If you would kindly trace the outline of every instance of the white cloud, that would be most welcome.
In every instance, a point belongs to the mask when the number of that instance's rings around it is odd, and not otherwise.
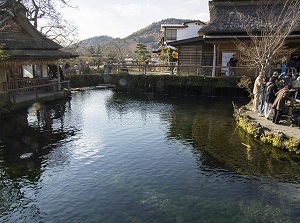
[[[118,3],[120,4],[115,4],[110,6],[109,8],[113,10],[113,11],[119,15],[124,16],[137,16],[142,14],[143,6],[134,4],[125,5],[123,4]]]
[[[192,18],[195,19],[199,20],[203,22],[208,22],[210,20],[210,16],[209,13],[200,13],[194,16],[196,17]]]
[[[186,2],[188,5],[199,5],[203,4],[203,0],[190,0]]]
[[[134,0],[111,0],[107,1],[101,0],[72,0],[72,4],[80,6],[78,10],[66,7],[61,10],[66,19],[73,21],[75,25],[79,27],[79,39],[83,39],[95,36],[106,35],[123,38],[142,28],[146,27],[152,23],[168,18],[191,19],[198,19],[202,21],[209,21],[208,4],[208,0],[190,0],[186,1],[182,0],[153,0],[150,2],[145,2]]]

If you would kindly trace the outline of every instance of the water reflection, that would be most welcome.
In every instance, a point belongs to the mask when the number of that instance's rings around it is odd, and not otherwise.
[[[187,100],[184,98],[161,98],[157,97],[149,101],[147,95],[133,96],[114,94],[107,102],[107,111],[110,116],[117,114],[120,117],[125,114],[134,112],[139,114],[141,119],[146,119],[148,115],[152,115],[153,109],[159,111],[161,121],[169,124],[169,129],[166,134],[168,138],[178,140],[184,143],[188,143],[193,144],[195,154],[201,163],[201,168],[203,168],[203,164],[229,170],[244,175],[270,177],[279,181],[285,182],[296,183],[300,183],[300,175],[299,158],[296,156],[266,145],[254,139],[236,126],[232,116],[233,111],[230,99],[223,99],[222,103],[217,99],[191,99]],[[235,103],[245,104],[245,99],[235,99]]]
[[[15,180],[22,178],[22,179],[26,178],[30,181],[36,181],[39,179],[41,170],[41,164],[45,156],[51,152],[52,144],[55,144],[62,140],[75,134],[78,130],[74,127],[64,127],[64,115],[66,110],[69,109],[70,104],[68,100],[64,102],[60,101],[55,103],[45,104],[36,112],[26,113],[28,114],[22,112],[16,113],[13,116],[7,117],[5,121],[1,121],[0,139],[1,145],[1,166],[5,167],[6,174],[10,179]],[[26,158],[25,154],[31,154]]]
[[[242,131],[236,128],[233,118],[231,100],[223,99],[187,98],[175,98],[141,95],[127,95],[115,93],[111,91],[87,91],[72,95],[71,101],[59,101],[41,106],[41,110],[31,113],[19,113],[1,120],[0,141],[0,205],[0,221],[5,222],[67,222],[71,219],[75,222],[265,222],[292,222],[298,219],[299,203],[299,161],[293,156],[266,146],[248,136]],[[31,154],[22,159],[21,154]],[[245,103],[237,99],[235,103]]]
[[[27,188],[34,191],[40,179],[43,170],[42,166],[48,156],[55,147],[53,145],[66,138],[76,134],[78,130],[74,127],[65,127],[64,122],[64,115],[66,110],[70,109],[70,101],[61,101],[42,105],[40,109],[34,112],[17,112],[10,116],[5,117],[0,120],[1,124],[0,135],[0,169],[1,173],[0,190],[1,191],[0,198],[1,208],[0,212],[3,216],[2,221],[15,222],[28,222],[36,222],[40,221],[39,210],[34,204],[34,197],[27,196],[24,192]],[[62,154],[64,160],[68,160],[67,154]],[[20,207],[24,210],[19,212]]]

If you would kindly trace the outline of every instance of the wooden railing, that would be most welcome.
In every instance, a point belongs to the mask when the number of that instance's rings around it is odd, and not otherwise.
[[[111,64],[107,67],[107,73],[113,73],[128,72],[134,74],[136,73],[141,74],[153,74],[151,73],[186,75],[201,75],[212,76],[213,71],[215,68],[215,76],[228,76],[228,72],[229,66],[202,66],[177,65],[176,63],[160,64],[124,64],[120,63],[120,64],[115,63]],[[257,76],[259,71],[258,67],[244,66],[237,66],[236,69],[236,76]],[[273,66],[265,72],[272,74],[277,69],[281,74],[281,68],[279,67]],[[295,68],[287,67],[285,71],[292,73],[297,73],[297,70]]]
[[[37,99],[38,98],[40,93],[52,93],[59,92],[63,89],[71,90],[70,89],[69,81],[64,81],[58,82],[57,80],[45,79],[29,79],[25,78],[27,79],[10,80],[6,82],[3,83],[3,88],[8,94],[10,98],[14,102],[16,102],[16,98],[18,95],[31,94],[35,94],[35,98]]]
[[[4,89],[7,91],[14,90],[18,90],[20,94],[21,93],[24,93],[33,91],[33,87],[44,85],[49,83],[50,79],[46,78],[47,79],[37,79],[25,78],[23,79],[13,79],[3,83],[4,85]],[[41,88],[40,90],[42,90]]]
[[[213,66],[194,66],[182,65],[178,65],[174,64],[141,64],[137,65],[129,64],[112,64],[108,66],[107,73],[112,73],[127,72],[132,73],[149,74],[153,73],[185,75],[204,75],[211,76],[214,68]],[[259,71],[254,67],[237,67],[237,72],[241,77],[245,73],[252,71],[253,77]],[[228,66],[216,66],[216,76],[226,76],[226,70],[228,70]]]

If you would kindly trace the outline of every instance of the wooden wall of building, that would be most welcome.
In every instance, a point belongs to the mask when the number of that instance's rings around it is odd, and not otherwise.
[[[204,74],[203,66],[212,66],[213,54],[213,49],[212,45],[208,45],[201,42],[197,43],[192,43],[184,44],[177,46],[179,55],[178,64],[180,66],[180,70],[178,70],[178,75],[199,75]]]

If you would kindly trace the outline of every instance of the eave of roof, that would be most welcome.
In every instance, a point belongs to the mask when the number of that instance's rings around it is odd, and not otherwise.
[[[193,20],[195,21],[190,21],[182,23],[185,25],[191,23],[201,23],[202,25],[206,25],[206,23],[199,20]]]
[[[5,53],[9,55],[9,59],[24,58],[28,58],[29,60],[33,59],[42,58],[61,59],[74,58],[78,56],[61,50],[5,50]]]
[[[201,36],[202,37],[198,36],[200,37],[196,37],[180,40],[176,41],[168,42],[168,45],[175,46],[175,45],[179,45],[188,43],[197,42],[204,41],[204,38]]]
[[[226,39],[230,40],[235,39],[249,39],[251,38],[247,35],[219,35],[216,34],[212,35],[204,35],[203,38],[205,40],[213,40]],[[300,34],[293,34],[289,36],[288,35],[287,40],[295,39],[299,39],[300,41]]]
[[[162,23],[161,28],[185,28],[189,26],[182,24],[181,24],[163,24]]]

